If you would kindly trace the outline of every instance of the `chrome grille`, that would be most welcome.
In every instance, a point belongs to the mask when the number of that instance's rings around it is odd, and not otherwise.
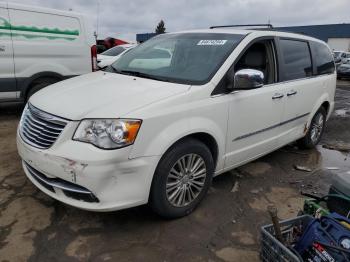
[[[66,125],[68,120],[61,118],[55,116],[45,112],[29,104],[24,109],[20,123],[20,134],[23,140],[29,144],[33,146],[38,148],[45,149],[49,148],[57,139]]]

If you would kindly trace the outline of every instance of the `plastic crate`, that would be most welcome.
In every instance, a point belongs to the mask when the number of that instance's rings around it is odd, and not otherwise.
[[[294,253],[287,247],[275,238],[275,232],[272,224],[261,227],[261,248],[260,257],[261,261],[268,262],[298,262],[303,261],[298,256],[298,255]],[[284,241],[292,246],[297,239],[293,239],[292,232],[291,228],[297,227],[305,229],[309,223],[314,219],[312,216],[306,215],[282,221],[280,223],[282,234]]]

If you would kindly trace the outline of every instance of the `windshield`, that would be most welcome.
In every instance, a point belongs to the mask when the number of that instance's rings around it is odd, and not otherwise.
[[[127,49],[123,48],[125,47],[120,46],[116,46],[116,47],[111,48],[102,53],[101,54],[101,55],[112,56],[116,56],[120,54]]]
[[[124,73],[142,77],[152,78],[157,80],[188,84],[203,84],[209,81],[224,62],[228,56],[242,39],[244,35],[209,33],[183,33],[181,34],[164,34],[153,38],[138,46],[126,53],[118,60],[112,64],[113,70],[118,73]]]

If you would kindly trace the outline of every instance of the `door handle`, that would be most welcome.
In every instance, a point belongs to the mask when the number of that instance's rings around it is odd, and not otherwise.
[[[284,94],[279,93],[275,93],[277,94],[273,94],[275,95],[271,98],[274,99],[280,99],[284,97]]]
[[[287,95],[288,96],[292,96],[297,94],[297,91],[293,90],[292,90],[288,92]]]

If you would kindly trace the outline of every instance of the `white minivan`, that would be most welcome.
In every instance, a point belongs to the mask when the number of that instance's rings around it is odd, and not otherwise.
[[[111,211],[149,203],[153,210],[162,216],[174,218],[188,214],[202,201],[210,186],[213,177],[264,155],[294,141],[304,148],[313,148],[320,140],[327,120],[333,110],[336,81],[335,67],[330,48],[322,41],[302,35],[264,30],[239,30],[227,28],[208,29],[164,34],[155,37],[127,52],[107,70],[81,76],[52,85],[31,97],[24,111],[18,128],[17,143],[25,174],[37,187],[50,196],[69,205],[88,210],[99,211]],[[155,50],[169,50],[171,56],[170,61],[164,63],[163,53]]]
[[[25,101],[33,94],[44,87],[61,80],[91,72],[97,68],[96,61],[96,47],[92,27],[87,17],[74,12],[49,9],[4,2],[0,2],[0,102],[5,101]]]

